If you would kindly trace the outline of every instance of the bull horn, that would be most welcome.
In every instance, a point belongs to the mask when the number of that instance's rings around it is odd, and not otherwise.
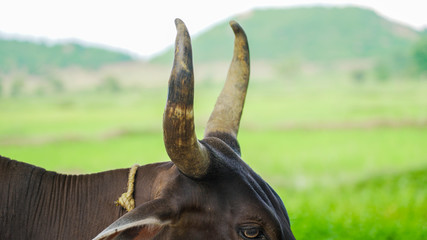
[[[206,174],[210,164],[210,162],[206,148],[198,141],[195,131],[193,107],[194,91],[194,79],[192,57],[191,40],[187,29],[185,25],[180,19],[176,19],[175,23],[177,31],[177,35],[175,45],[175,54],[173,67],[169,81],[168,97],[164,113],[163,122],[164,143],[167,152],[170,158],[182,173],[189,177],[196,178],[201,178]]]
[[[230,24],[235,34],[234,51],[233,58],[229,68],[226,82],[219,97],[208,121],[205,131],[205,137],[214,136],[225,133],[230,135],[236,140],[242,113],[247,90],[249,78],[250,68],[249,50],[247,38],[245,33],[241,26],[236,21],[231,21]]]

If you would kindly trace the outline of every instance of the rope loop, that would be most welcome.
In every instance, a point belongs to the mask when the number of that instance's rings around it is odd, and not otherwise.
[[[130,211],[135,208],[135,201],[133,197],[134,187],[135,178],[136,172],[139,166],[138,164],[134,164],[130,169],[128,179],[127,188],[127,192],[123,193],[119,198],[117,201],[115,201],[116,206],[121,206],[129,212]]]

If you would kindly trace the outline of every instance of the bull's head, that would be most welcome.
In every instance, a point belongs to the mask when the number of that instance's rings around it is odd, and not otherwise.
[[[191,42],[187,29],[183,22],[177,18],[176,23],[177,31],[174,64],[169,82],[169,92],[163,120],[164,140],[167,152],[173,163],[161,168],[150,188],[150,199],[115,222],[100,234],[96,239],[294,239],[286,210],[281,200],[274,190],[241,159],[239,145],[236,138],[247,89],[250,69],[248,44],[246,36],[239,24],[233,21],[230,24],[235,34],[234,56],[228,74],[226,82],[208,122],[203,140],[198,140],[195,133],[193,107],[193,93],[194,85]]]

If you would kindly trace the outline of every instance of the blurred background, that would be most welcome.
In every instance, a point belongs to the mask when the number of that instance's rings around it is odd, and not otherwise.
[[[248,35],[251,54],[251,79],[239,135],[243,159],[275,189],[283,199],[290,215],[292,228],[297,239],[427,239],[427,16],[422,1],[406,1],[402,3],[374,1],[243,1],[206,3],[201,1],[191,1],[144,3],[126,0],[116,4],[102,1],[5,1],[0,4],[0,155],[37,165],[50,170],[70,174],[89,173],[128,167],[135,163],[143,164],[168,160],[162,141],[162,116],[165,104],[175,36],[174,17],[183,18],[192,36],[195,71],[195,106],[196,128],[199,138],[203,137],[204,127],[225,79],[231,58],[234,36],[227,22],[234,18],[242,25]]]

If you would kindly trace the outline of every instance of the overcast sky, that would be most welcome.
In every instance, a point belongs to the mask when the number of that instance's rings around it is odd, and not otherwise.
[[[0,34],[9,36],[47,41],[66,41],[73,40],[117,48],[141,57],[148,57],[160,52],[172,44],[175,38],[175,33],[174,19],[178,17],[184,20],[191,34],[194,35],[206,28],[235,15],[257,8],[284,7],[318,5],[359,6],[372,9],[384,17],[410,26],[419,30],[427,27],[427,0],[408,0],[402,1],[380,0],[365,0],[343,1],[335,0],[323,1],[295,0],[283,1],[261,0],[230,0],[226,1],[178,0],[167,1],[163,0],[118,0],[114,1],[100,0],[0,0]]]

